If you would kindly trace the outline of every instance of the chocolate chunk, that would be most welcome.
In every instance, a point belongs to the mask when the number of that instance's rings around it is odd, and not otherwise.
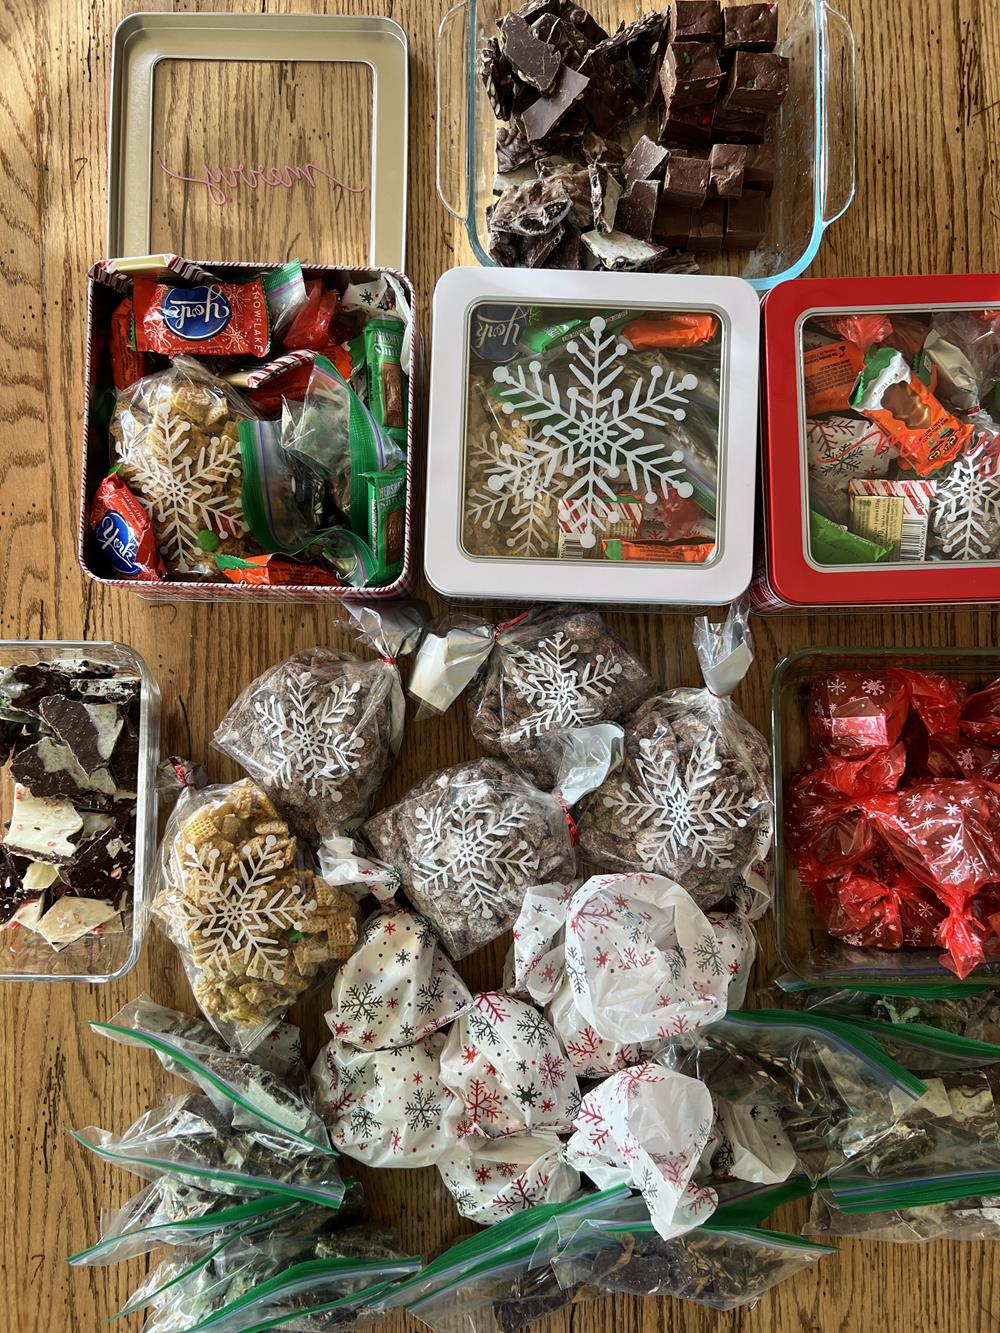
[[[773,144],[768,143],[749,148],[744,175],[744,186],[762,190],[770,196],[774,186],[775,172],[775,152]]]
[[[571,200],[571,208],[566,220],[569,226],[579,231],[589,229],[593,224],[590,175],[587,167],[563,158],[542,158],[535,164],[539,178],[561,184]]]
[[[581,266],[581,253],[580,232],[571,227],[566,227],[562,238],[547,258],[547,267],[554,269],[571,270],[578,270]]]
[[[508,121],[512,117],[515,88],[513,68],[501,50],[498,39],[490,38],[479,52],[479,74],[494,112],[499,120]]]
[[[688,248],[692,253],[713,253],[721,250],[725,231],[725,202],[721,199],[708,202],[700,209],[693,213]]]
[[[590,45],[594,46],[607,39],[608,34],[589,12],[569,0],[528,0],[514,12],[531,24],[545,16],[562,19],[579,29]]]
[[[595,230],[581,235],[581,241],[601,268],[612,271],[631,271],[639,269],[657,260],[662,253],[663,247],[654,245],[619,230],[604,235]]]
[[[661,176],[668,156],[668,150],[655,142],[644,134],[637,142],[623,164],[622,177],[626,191],[632,183]]]
[[[592,210],[595,228],[600,233],[607,234],[614,230],[616,214],[621,194],[621,187],[618,181],[605,166],[592,164],[589,168]]]
[[[522,114],[521,123],[527,139],[536,143],[546,138],[583,94],[589,84],[589,78],[566,65],[561,65],[550,94],[536,99]]]
[[[778,7],[776,3],[753,3],[755,4],[732,5],[726,8],[723,15],[723,48],[726,52],[741,49],[765,52],[773,51],[778,39]]]
[[[68,891],[78,896],[118,904],[126,891],[130,888],[135,859],[134,837],[130,832],[111,827],[79,845],[76,857],[72,864],[61,867],[58,875]]]
[[[550,233],[567,217],[573,203],[562,182],[537,178],[504,193],[496,203],[490,216],[490,231],[503,231],[524,236],[535,236]]]
[[[618,206],[616,218],[616,228],[642,240],[649,242],[660,197],[660,182],[656,180],[638,180],[622,193]]]
[[[712,197],[727,198],[737,198],[742,194],[746,166],[750,149],[745,146],[730,144],[715,144],[709,157],[710,179],[709,186]]]
[[[20,664],[0,673],[0,699],[3,703],[5,716],[14,711],[20,714],[37,714],[37,706],[43,698],[54,692],[65,693],[70,687],[69,675],[49,664]]]
[[[686,108],[665,111],[660,123],[659,138],[668,145],[691,146],[706,146],[712,144],[713,134],[713,126],[717,117],[717,103],[707,103],[702,105]]]
[[[540,155],[542,150],[535,145],[530,144],[516,124],[511,126],[498,126],[496,137],[497,166],[499,172],[508,172],[535,161]]]
[[[668,32],[669,41],[693,41],[718,43],[722,36],[722,21],[720,0],[675,0],[670,13]]]
[[[767,207],[765,191],[754,189],[745,189],[741,198],[727,201],[724,246],[725,250],[744,250],[755,249],[762,241],[766,228]]]
[[[78,804],[101,807],[118,794],[116,787],[107,768],[101,767],[89,775],[78,763],[69,747],[44,736],[33,744],[22,749],[13,759],[10,772],[13,778],[37,797],[65,797]]]
[[[739,50],[735,56],[723,100],[723,108],[729,111],[746,111],[754,113],[777,111],[789,90],[789,58],[778,55]]]
[[[139,744],[138,729],[127,716],[125,726],[118,740],[108,766],[113,781],[118,789],[118,796],[137,791],[139,763]]]
[[[683,250],[687,249],[692,224],[693,210],[667,203],[661,200],[653,223],[652,240],[667,247]]]
[[[669,112],[714,101],[722,82],[722,73],[714,46],[710,43],[677,42],[668,44],[659,77],[665,104]]]
[[[0,924],[5,924],[14,914],[26,895],[23,885],[24,872],[29,863],[21,857],[14,856],[4,844],[0,843]]]
[[[15,783],[10,822],[5,841],[8,850],[32,860],[55,864],[66,864],[73,860],[76,853],[77,835],[84,825],[82,817],[70,802],[57,797],[38,797],[19,783]]]
[[[507,189],[521,185],[529,181],[536,179],[537,175],[533,162],[506,172],[497,172],[494,177],[493,192],[494,196],[501,196]]]
[[[39,703],[39,714],[51,728],[61,742],[69,748],[77,762],[87,774],[93,774],[98,768],[107,767],[123,726],[123,718],[116,704],[83,703],[60,695],[51,695]]]
[[[715,112],[714,131],[717,139],[747,145],[762,145],[769,123],[768,114],[732,110],[720,105]]]
[[[562,58],[555,48],[537,38],[525,20],[516,14],[507,14],[500,26],[500,45],[502,52],[520,79],[540,92],[551,90],[562,67]]]
[[[691,208],[699,208],[706,202],[710,172],[709,162],[704,159],[672,152],[668,160],[664,177],[662,198],[665,203]]]
[[[547,15],[535,21],[531,28],[538,38],[555,48],[563,58],[564,62],[577,69],[592,45],[578,28],[567,19],[553,15]]]
[[[515,262],[515,266],[534,268],[543,266],[557,252],[565,237],[565,226],[561,226],[546,235],[521,239],[520,258]]]

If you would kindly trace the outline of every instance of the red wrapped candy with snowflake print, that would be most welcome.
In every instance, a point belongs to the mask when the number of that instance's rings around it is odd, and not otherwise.
[[[817,679],[811,688],[810,729],[813,740],[821,748],[849,755],[857,755],[894,746],[899,739],[908,715],[910,692],[907,683],[889,673],[841,671]]]
[[[967,739],[987,744],[1000,746],[1000,680],[996,680],[980,691],[967,698],[961,712],[960,724],[961,735]]]
[[[906,947],[933,948],[945,915],[944,908],[933,892],[891,857],[882,857],[882,865],[865,864],[852,871],[839,881],[828,881],[815,887],[814,902],[831,936],[854,946],[896,950]]]

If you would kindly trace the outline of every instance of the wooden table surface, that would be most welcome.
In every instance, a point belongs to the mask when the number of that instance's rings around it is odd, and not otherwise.
[[[115,25],[130,9],[170,7],[109,0],[11,0],[0,15],[5,74],[0,100],[0,356],[0,611],[4,636],[125,640],[143,654],[163,690],[163,751],[194,754],[220,779],[232,773],[207,747],[214,725],[236,692],[267,666],[312,643],[344,644],[347,636],[330,612],[296,607],[155,606],[127,593],[108,594],[83,581],[74,554],[79,469],[86,269],[104,250],[110,44]],[[84,1026],[143,991],[162,1003],[192,1008],[191,996],[173,948],[154,932],[134,973],[112,987],[13,984],[0,989],[0,1083],[5,1126],[0,1153],[3,1253],[0,1327],[21,1333],[95,1333],[137,1283],[143,1260],[105,1270],[69,1271],[64,1258],[96,1237],[99,1210],[129,1196],[137,1182],[96,1162],[65,1137],[67,1128],[95,1124],[121,1129],[178,1085],[141,1053],[100,1042]],[[844,0],[858,41],[858,196],[852,208],[829,232],[812,273],[830,275],[981,271],[997,267],[1000,221],[1000,5],[986,0]],[[1000,1273],[992,1245],[871,1246],[855,1243],[765,1298],[754,1311],[729,1318],[666,1300],[599,1302],[572,1315],[577,1330],[687,1329],[945,1331],[994,1329],[1000,1316]],[[460,229],[439,206],[434,189],[434,46],[443,0],[341,0],[340,11],[390,13],[409,33],[411,59],[410,272],[419,293],[423,331],[429,333],[429,299],[438,274],[469,256]],[[996,645],[995,613],[927,614],[756,620],[757,661],[738,702],[764,731],[771,669],[786,652],[807,645]],[[399,1223],[408,1247],[429,1251],[460,1229],[455,1211],[434,1171],[367,1173],[374,1216]],[[236,200],[215,212],[231,257],[343,258],[307,234],[275,228],[275,194],[244,217]],[[437,722],[411,725],[387,796],[398,796],[418,775],[476,753],[461,708]],[[696,681],[688,616],[611,617],[666,684]],[[254,113],[228,83],[200,110],[202,122]],[[322,1040],[322,995],[299,1011],[310,1055]],[[472,983],[497,983],[500,948],[465,968]],[[756,991],[762,1003],[775,965],[766,920]],[[194,115],[200,104],[180,84],[175,114]],[[289,11],[324,10],[309,0],[288,0]],[[240,8],[218,0],[180,10]],[[324,112],[330,123],[345,120],[340,103]],[[321,138],[327,126],[310,122],[310,134]],[[263,11],[287,6],[263,0]]]

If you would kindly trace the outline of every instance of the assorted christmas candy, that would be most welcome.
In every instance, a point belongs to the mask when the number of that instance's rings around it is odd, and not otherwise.
[[[778,53],[778,4],[681,3],[648,13],[608,33],[591,13],[577,4],[528,1],[498,21],[498,34],[487,39],[478,52],[478,73],[497,120],[495,201],[487,211],[490,258],[504,266],[649,270],[695,266],[695,255],[756,248],[763,238],[776,167],[770,124],[789,91],[790,58]]]
[[[299,261],[229,281],[175,256],[155,256],[107,279],[124,296],[109,314],[111,375],[116,395],[107,437],[107,463],[113,468],[89,500],[89,528],[101,560],[117,578],[376,587],[396,581],[403,568],[406,533],[406,450],[409,407],[410,303],[402,282],[384,275],[354,284],[304,277]]]
[[[963,979],[983,962],[996,932],[997,894],[1000,890],[1000,798],[995,787],[997,755],[993,722],[994,685],[968,697],[966,683],[908,669],[833,672],[812,681],[809,724],[815,749],[791,782],[786,795],[785,833],[801,882],[832,936],[857,947],[942,949],[941,963]]]
[[[130,930],[136,847],[137,790],[140,779],[140,677],[126,667],[70,654],[60,659],[35,661],[26,653],[24,662],[0,667],[0,764],[6,765],[11,801],[9,821],[0,845],[0,909],[5,951],[18,971],[50,951],[87,950],[89,938]]]

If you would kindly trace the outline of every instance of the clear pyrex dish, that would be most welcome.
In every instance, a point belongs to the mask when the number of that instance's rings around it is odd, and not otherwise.
[[[706,605],[728,603],[746,588],[751,577],[757,434],[756,407],[759,302],[741,279],[695,276],[582,273],[465,267],[446,272],[435,291],[425,537],[427,579],[444,595],[497,599],[579,600],[660,605]]]
[[[0,927],[0,981],[47,981],[106,982],[122,978],[138,960],[147,922],[149,886],[156,852],[156,769],[159,757],[160,691],[142,658],[130,646],[113,642],[0,640],[0,668],[65,660],[89,660],[113,666],[118,674],[140,677],[139,752],[137,775],[136,840],[131,913],[125,917],[125,930],[117,933],[91,934],[57,951],[29,929]],[[11,785],[4,767],[0,766],[0,796],[3,800],[3,819],[10,814]]]
[[[809,751],[809,694],[813,680],[832,671],[882,671],[894,667],[939,674],[967,683],[972,691],[1000,677],[1000,652],[994,649],[848,649],[831,647],[805,649],[785,657],[777,666],[772,685],[772,735],[776,836],[774,914],[775,944],[782,963],[795,980],[834,987],[915,984],[952,987],[963,984],[940,963],[938,950],[905,949],[897,951],[853,947],[831,937],[814,911],[808,891],[800,885],[794,859],[783,832],[783,792],[793,775],[801,768]],[[966,979],[971,985],[1000,979],[1000,956],[987,956],[987,961]]]
[[[755,252],[698,257],[704,271],[742,276],[760,291],[801,274],[815,259],[826,228],[846,211],[853,199],[855,187],[854,135],[855,113],[854,37],[847,19],[824,0],[779,0],[779,53],[790,58],[790,90],[775,121],[772,134],[776,152],[775,188],[770,202],[764,239]],[[496,32],[498,22],[518,5],[517,0],[461,0],[442,18],[438,35],[437,186],[444,207],[465,225],[477,262],[492,266],[486,244],[486,210],[494,198],[496,118],[476,71],[476,56],[483,42]],[[643,8],[632,0],[587,0],[585,6],[608,31],[634,20]]]

